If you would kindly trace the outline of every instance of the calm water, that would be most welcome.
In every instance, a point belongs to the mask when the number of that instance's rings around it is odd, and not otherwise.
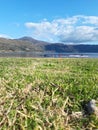
[[[90,58],[98,58],[98,53],[84,53],[84,55],[86,55]]]
[[[98,53],[47,53],[45,54],[44,55],[44,56],[49,57],[61,57],[65,58],[63,57],[68,58],[66,57],[71,58],[75,58],[73,57],[78,58],[98,58]]]
[[[0,52],[0,57],[53,57],[58,58],[59,57],[68,58],[66,57],[73,58],[73,57],[80,58],[86,58],[84,57],[89,58],[98,58],[98,53],[40,53],[26,52],[10,52],[4,53],[6,52]]]
[[[65,54],[69,57],[78,57],[76,58],[80,57],[83,58],[81,57],[92,58],[98,58],[98,53],[70,53],[68,54],[69,53]]]

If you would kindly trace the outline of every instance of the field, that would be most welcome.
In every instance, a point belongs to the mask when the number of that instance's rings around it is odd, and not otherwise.
[[[65,58],[65,59],[61,58],[57,59],[31,58],[0,58],[0,130],[98,130],[98,120],[97,116],[93,114],[81,116],[75,115],[84,111],[84,107],[85,103],[86,103],[92,99],[98,100],[98,59],[72,58],[69,59]]]

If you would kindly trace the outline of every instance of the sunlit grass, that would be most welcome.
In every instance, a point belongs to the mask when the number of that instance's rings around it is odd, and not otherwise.
[[[98,129],[98,120],[95,115],[87,116],[80,118],[75,118],[70,115],[75,112],[79,112],[83,111],[83,106],[82,108],[83,103],[93,99],[97,100],[98,96],[98,59],[73,59],[75,58],[69,59],[57,59],[23,58],[0,58],[0,129],[5,130],[73,130],[77,130],[84,129],[82,130],[93,129]]]

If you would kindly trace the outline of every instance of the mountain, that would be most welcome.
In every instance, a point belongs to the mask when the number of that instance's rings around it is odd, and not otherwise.
[[[52,53],[50,52],[59,53],[72,53],[70,52],[75,53],[73,52],[86,53],[84,52],[89,53],[98,53],[98,45],[84,45],[80,44],[76,45],[72,45],[60,43],[51,43],[38,40],[34,39],[31,37],[21,37],[23,38],[16,39],[12,39],[0,38],[0,53],[11,52],[15,53],[16,52],[31,52],[29,53],[35,52],[33,53],[37,52],[40,53],[38,52]]]
[[[69,45],[58,43],[53,43],[55,44],[51,44],[45,45],[45,51],[55,52],[60,53],[66,53],[64,52],[69,53],[98,53],[98,45],[86,45],[82,44],[74,45]]]
[[[31,37],[25,36],[23,37],[22,37],[18,39],[15,40],[27,41],[37,43],[39,41]]]
[[[15,40],[19,40],[29,42],[35,44],[48,44],[48,42],[37,40],[31,37],[25,36],[23,37]]]
[[[23,38],[17,39],[12,39],[0,38],[0,52],[3,52],[1,51],[6,52],[13,51],[11,52],[23,51],[28,52],[29,51],[30,52],[35,51],[33,52],[38,51],[43,51],[42,47],[43,48],[42,46],[44,45],[40,44],[39,43],[41,42],[39,40],[39,42],[36,40],[37,41],[35,45],[35,39],[33,42],[33,38],[31,43],[30,39],[26,40],[23,40]],[[36,44],[39,44],[39,45],[38,45]]]

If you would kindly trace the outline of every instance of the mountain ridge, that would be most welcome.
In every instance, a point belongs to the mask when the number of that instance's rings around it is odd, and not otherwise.
[[[69,44],[59,43],[51,43],[43,41],[38,40],[31,37],[23,36],[25,37],[23,37],[16,39],[0,38],[0,52],[21,52],[19,51],[28,52],[48,52],[52,53],[50,52],[59,53],[72,53],[70,52],[75,53],[73,52],[82,53],[98,53],[98,45],[82,44],[73,45]]]
[[[39,43],[43,44],[47,44],[49,43],[44,41],[38,40],[28,36],[23,36],[25,37],[22,37],[14,40],[18,40],[30,42],[34,44],[41,44]]]

